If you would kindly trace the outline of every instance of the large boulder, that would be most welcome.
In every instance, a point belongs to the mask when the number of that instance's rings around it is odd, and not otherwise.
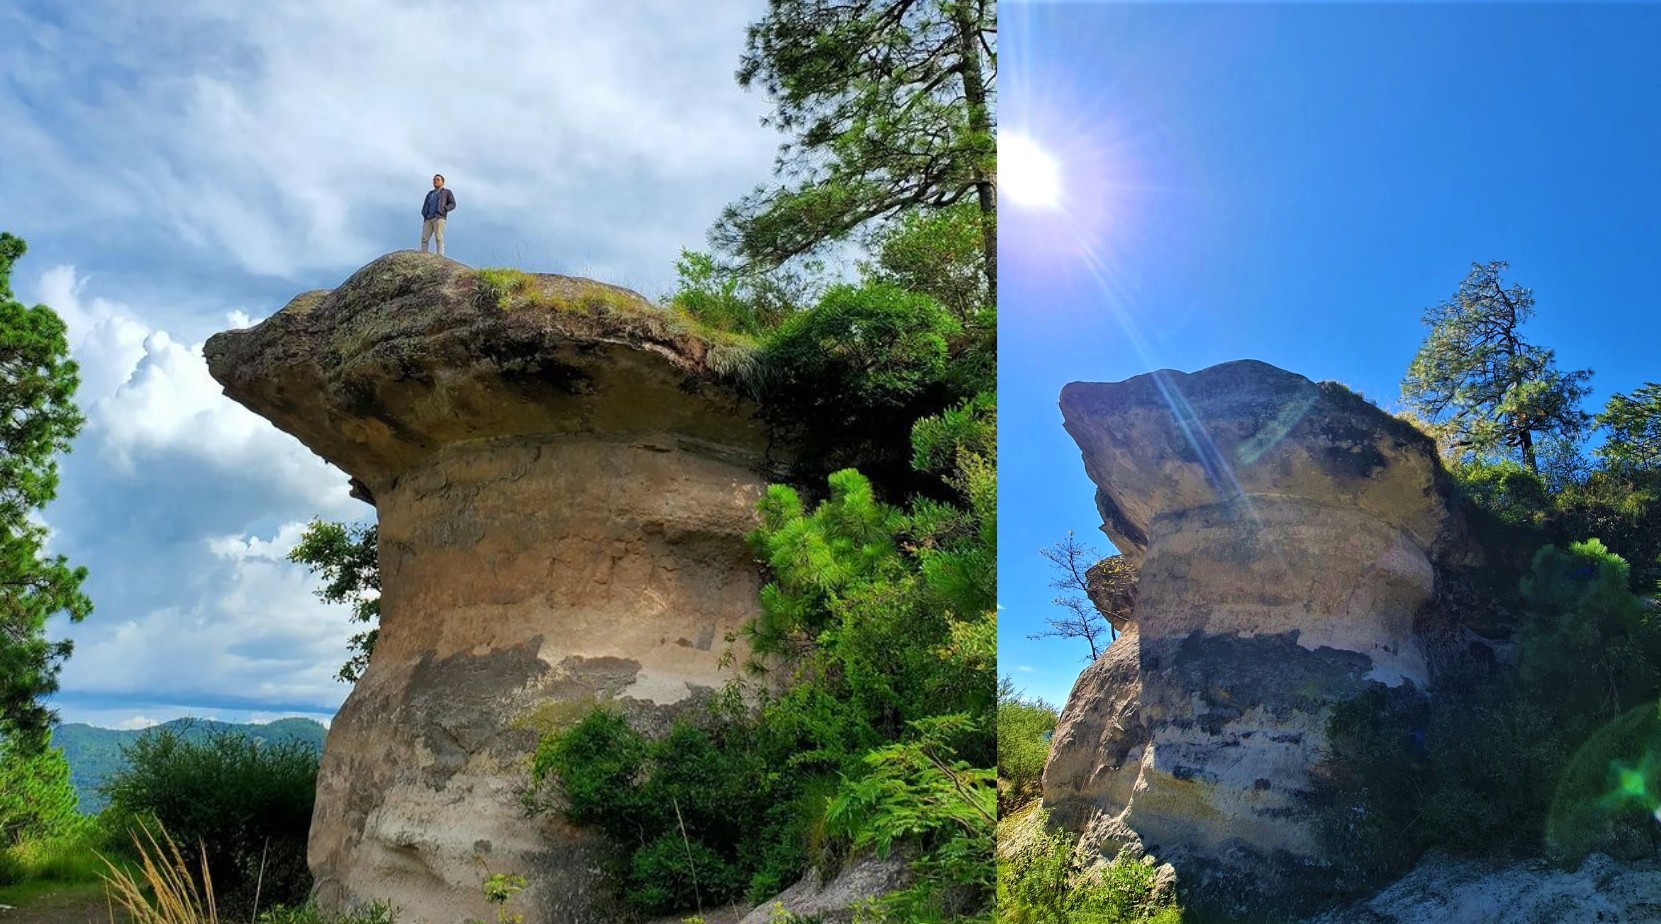
[[[598,881],[607,845],[551,815],[528,818],[521,803],[529,759],[541,734],[568,724],[596,704],[609,703],[648,730],[662,729],[721,685],[724,640],[758,611],[759,572],[745,542],[769,471],[767,439],[748,402],[713,370],[743,361],[732,346],[700,335],[632,292],[583,279],[474,271],[438,256],[404,252],[377,259],[332,291],[307,292],[254,328],[218,334],[205,346],[210,370],[229,396],[262,415],[350,475],[356,492],[378,508],[382,584],[381,627],[372,658],[328,733],[308,854],[321,906],[332,913],[374,899],[389,900],[413,920],[491,919],[478,887],[489,873],[524,874],[532,922],[615,922]]]
[[[1174,864],[1194,902],[1227,909],[1290,907],[1330,886],[1330,868],[1318,835],[1334,801],[1323,797],[1320,769],[1329,752],[1325,727],[1333,705],[1376,683],[1427,688],[1442,640],[1454,635],[1433,604],[1440,568],[1471,559],[1464,523],[1431,439],[1337,384],[1319,384],[1259,362],[1244,361],[1186,374],[1164,371],[1113,384],[1073,383],[1062,390],[1061,409],[1096,491],[1105,532],[1139,568],[1132,625],[1079,680],[1060,719],[1044,779],[1044,801],[1056,821],[1082,833],[1107,853],[1128,842]]]

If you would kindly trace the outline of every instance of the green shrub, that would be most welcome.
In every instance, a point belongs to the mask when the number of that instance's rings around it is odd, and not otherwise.
[[[278,905],[260,911],[257,920],[257,924],[395,924],[397,917],[396,909],[388,903],[378,900],[341,915],[325,915],[311,902],[298,905]]]
[[[1430,846],[1476,856],[1536,853],[1545,845],[1556,858],[1576,863],[1590,849],[1653,849],[1645,826],[1641,839],[1632,821],[1661,805],[1661,800],[1641,813],[1661,752],[1661,727],[1653,716],[1661,689],[1661,633],[1656,612],[1630,591],[1626,563],[1595,539],[1562,548],[1541,547],[1519,583],[1518,663],[1468,667],[1466,676],[1447,679],[1432,702],[1408,686],[1391,689],[1378,685],[1334,709],[1329,725],[1328,791],[1336,801],[1321,836],[1357,885],[1404,867]]]
[[[1546,828],[1547,856],[1572,864],[1594,850],[1626,860],[1654,856],[1658,843],[1655,823],[1661,808],[1661,711],[1655,703],[1645,703],[1595,731],[1566,764],[1554,796]]]
[[[1036,807],[1000,823],[997,868],[997,921],[1001,924],[1182,924],[1183,914],[1171,895],[1157,888],[1154,865],[1122,851],[1110,864],[1092,863],[1075,850],[1070,833],[1047,831],[1044,813]]]
[[[866,268],[874,279],[932,297],[965,325],[992,323],[988,289],[984,271],[983,216],[976,202],[964,201],[944,209],[907,212],[875,238],[875,262]]]
[[[264,743],[243,734],[217,730],[198,742],[187,740],[171,727],[162,727],[145,734],[123,753],[128,765],[101,788],[109,800],[105,822],[117,833],[154,819],[180,844],[199,844],[206,850],[210,871],[223,908],[249,910],[257,888],[264,903],[297,904],[304,902],[312,883],[304,858],[314,801],[319,756],[312,746],[298,742]]]
[[[951,500],[915,501],[908,510],[879,502],[871,483],[855,470],[832,475],[830,498],[811,506],[792,488],[773,486],[762,504],[762,524],[752,541],[774,578],[762,591],[762,616],[747,628],[757,657],[746,667],[781,682],[732,683],[704,715],[686,718],[660,740],[650,740],[603,706],[541,742],[532,767],[536,810],[559,810],[574,822],[604,831],[622,852],[611,879],[625,902],[644,914],[663,914],[741,897],[763,902],[797,880],[811,866],[828,875],[858,851],[886,851],[903,842],[917,885],[868,912],[893,921],[960,920],[989,912],[992,891],[995,617],[995,413],[988,400],[961,421],[927,436],[931,464],[940,465]]]
[[[37,839],[20,841],[0,850],[0,886],[28,882],[79,883],[98,882],[106,867],[97,854],[104,844],[103,832],[89,822],[71,832]]]
[[[962,333],[961,325],[933,299],[883,283],[831,286],[815,306],[790,316],[763,343],[761,358],[767,380],[763,412],[770,425],[801,448],[796,482],[813,483],[840,469],[856,466],[888,496],[901,497],[932,483],[912,467],[912,425],[975,393],[996,387],[989,374],[970,384],[956,380],[951,345]]]
[[[78,812],[78,798],[70,782],[70,772],[62,750],[29,739],[0,735],[0,849],[16,844],[75,835],[88,823]]]
[[[1543,479],[1519,463],[1512,461],[1494,462],[1467,462],[1450,465],[1450,470],[1465,496],[1505,524],[1515,527],[1540,527],[1547,520],[1551,506],[1551,497]]]
[[[1054,707],[1043,701],[1025,699],[1014,687],[1012,682],[1006,678],[999,685],[997,712],[997,769],[1000,794],[1000,807],[1004,814],[1040,796],[1042,772],[1050,749],[1049,735],[1057,725],[1058,713]]]
[[[916,922],[951,920],[959,912],[976,907],[995,888],[992,855],[996,808],[993,772],[951,757],[961,749],[957,742],[975,730],[966,716],[941,716],[915,722],[909,740],[876,749],[865,755],[866,770],[862,776],[850,777],[830,805],[826,820],[831,831],[847,839],[853,853],[871,852],[885,857],[902,842],[918,853],[911,865],[917,883],[879,899],[874,910],[885,920]]]
[[[1627,563],[1594,538],[1562,550],[1549,546],[1540,549],[1521,588],[1530,611],[1522,635],[1522,679],[1536,689],[1535,698],[1550,701],[1560,714],[1582,728],[1588,720],[1609,721],[1643,701],[1654,698],[1661,685],[1661,628],[1652,610],[1630,591]]]
[[[1568,485],[1554,496],[1550,525],[1550,539],[1559,546],[1584,537],[1595,537],[1630,566],[1629,589],[1644,595],[1655,594],[1661,579],[1661,467],[1643,470],[1595,471],[1582,481]]]
[[[537,809],[558,809],[576,823],[596,828],[627,849],[613,872],[614,884],[626,903],[644,914],[657,915],[693,907],[735,901],[756,889],[791,882],[803,864],[802,853],[778,850],[778,812],[791,807],[789,790],[755,758],[754,747],[744,742],[754,730],[742,719],[707,716],[708,728],[678,722],[663,740],[649,740],[631,728],[622,716],[597,707],[568,729],[544,738],[533,761],[532,776],[543,795]]]
[[[795,274],[780,268],[765,272],[750,270],[731,271],[720,267],[709,253],[683,250],[676,266],[678,280],[677,291],[666,300],[672,307],[712,329],[756,336],[771,332],[813,298],[817,285],[811,267],[807,276]]]

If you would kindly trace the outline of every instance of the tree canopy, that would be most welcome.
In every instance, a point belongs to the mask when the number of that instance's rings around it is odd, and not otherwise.
[[[323,602],[350,605],[352,620],[369,626],[349,639],[350,657],[336,674],[341,681],[354,684],[367,667],[378,633],[381,582],[378,558],[378,524],[352,525],[315,519],[309,524],[300,541],[288,555],[289,562],[306,565],[311,572],[323,578],[324,584],[315,592]]]
[[[976,203],[987,292],[996,292],[995,175],[995,4],[984,0],[771,0],[768,15],[750,27],[746,52],[737,75],[743,87],[760,86],[775,100],[770,123],[794,136],[781,149],[776,167],[779,183],[759,187],[726,211],[712,236],[718,245],[749,263],[776,265],[842,238],[866,223],[916,209],[945,209],[965,200]]]
[[[1537,447],[1541,437],[1580,438],[1591,420],[1579,406],[1587,393],[1591,370],[1559,371],[1553,351],[1525,341],[1520,328],[1535,313],[1532,291],[1502,282],[1505,262],[1474,264],[1452,298],[1427,310],[1422,318],[1431,332],[1413,360],[1402,384],[1404,401],[1438,430],[1455,458],[1494,459],[1517,455],[1531,472],[1540,472]]]
[[[85,420],[72,400],[79,383],[77,365],[69,357],[66,326],[58,315],[45,305],[25,306],[14,298],[10,285],[11,269],[26,250],[25,242],[9,233],[0,233],[0,735],[15,734],[28,739],[42,738],[53,716],[40,700],[56,690],[60,663],[72,652],[69,640],[49,641],[44,631],[47,618],[62,613],[78,621],[92,611],[91,601],[80,591],[86,569],[70,565],[65,557],[45,554],[47,531],[37,515],[55,496],[58,484],[57,456],[66,451]]]
[[[1609,467],[1627,470],[1641,469],[1650,470],[1661,468],[1661,384],[1647,383],[1629,395],[1618,393],[1612,396],[1603,412],[1596,419],[1598,424],[1608,429],[1606,440],[1596,451],[1596,455]]]

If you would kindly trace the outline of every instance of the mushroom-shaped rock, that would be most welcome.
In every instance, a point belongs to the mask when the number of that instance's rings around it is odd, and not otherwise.
[[[1101,843],[1133,841],[1174,866],[1199,896],[1245,901],[1318,887],[1326,869],[1316,835],[1321,812],[1317,769],[1329,753],[1325,727],[1333,706],[1373,683],[1426,685],[1431,671],[1420,623],[1429,616],[1439,563],[1463,555],[1468,546],[1449,482],[1431,439],[1337,384],[1318,384],[1263,363],[1243,360],[1193,373],[1159,372],[1112,384],[1076,383],[1064,387],[1060,401],[1066,428],[1081,449],[1108,535],[1140,568],[1131,628],[1081,676],[1061,716],[1044,779],[1045,801],[1058,819]]]
[[[211,373],[229,394],[344,470],[378,511],[382,586],[380,629],[371,660],[331,727],[323,757],[309,851],[319,902],[332,911],[375,899],[390,900],[412,918],[437,922],[489,917],[478,888],[487,871],[527,875],[538,921],[583,924],[616,920],[597,885],[605,844],[553,817],[527,818],[520,798],[537,737],[606,702],[646,727],[662,727],[724,682],[719,666],[726,638],[757,612],[759,574],[745,543],[766,478],[766,437],[747,402],[710,370],[734,358],[734,347],[698,335],[633,292],[585,280],[470,269],[440,257],[402,251],[370,263],[335,290],[306,293],[254,328],[218,334],[205,347]]]

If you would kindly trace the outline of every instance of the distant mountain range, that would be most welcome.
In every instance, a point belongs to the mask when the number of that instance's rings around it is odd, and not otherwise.
[[[144,734],[167,727],[188,740],[199,740],[219,731],[245,734],[257,740],[274,742],[299,741],[313,746],[321,753],[326,731],[324,726],[312,719],[287,718],[264,724],[239,724],[200,719],[181,719],[144,729],[132,730],[107,729],[76,723],[57,726],[53,734],[53,744],[63,749],[70,771],[72,784],[79,796],[81,812],[94,815],[105,806],[105,798],[97,791],[100,785],[126,764],[121,747],[129,746]]]

